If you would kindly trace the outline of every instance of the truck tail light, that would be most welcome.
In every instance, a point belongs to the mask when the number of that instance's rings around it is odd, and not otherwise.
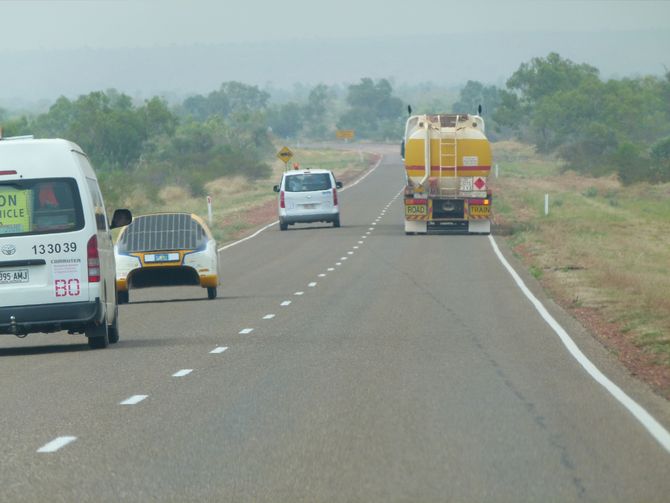
[[[337,190],[335,189],[333,189],[333,205],[336,206],[338,205],[338,201]]]
[[[285,208],[285,192],[282,190],[280,193],[280,208]]]
[[[88,282],[93,283],[100,282],[100,262],[98,249],[97,236],[93,235],[89,240],[87,244],[87,254],[88,276]]]

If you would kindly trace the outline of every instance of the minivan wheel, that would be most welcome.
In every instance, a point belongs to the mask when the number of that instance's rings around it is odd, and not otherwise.
[[[127,290],[125,291],[118,291],[117,294],[117,304],[125,304],[129,302],[129,291]]]
[[[333,227],[338,228],[340,227],[340,219],[339,214],[333,221]]]
[[[90,349],[101,349],[106,348],[109,344],[109,340],[108,327],[105,320],[102,324],[98,325],[92,324],[86,327],[85,334],[88,339],[88,344]]]
[[[110,344],[114,344],[118,342],[119,338],[119,332],[118,309],[118,305],[115,311],[115,315],[114,320],[112,324],[108,326],[108,339]]]
[[[279,225],[281,231],[286,231],[288,228],[288,223],[285,222],[280,220]]]
[[[215,287],[207,287],[208,300],[209,299],[215,299],[217,296],[217,288]]]

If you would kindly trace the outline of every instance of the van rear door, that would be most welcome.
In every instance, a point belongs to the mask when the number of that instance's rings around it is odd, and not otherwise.
[[[0,288],[5,306],[18,306],[89,301],[87,246],[89,238],[85,230],[85,221],[81,197],[76,180],[72,178],[8,179],[3,176],[0,180]]]
[[[333,198],[331,178],[329,173],[305,173],[287,175],[285,182],[285,201],[286,209],[291,211],[292,214],[300,214],[319,213],[323,210],[333,208]]]

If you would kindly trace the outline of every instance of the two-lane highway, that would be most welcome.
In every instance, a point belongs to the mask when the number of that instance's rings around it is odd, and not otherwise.
[[[0,339],[0,501],[667,501],[670,487],[668,450],[578,363],[503,267],[487,236],[404,236],[402,224],[402,170],[398,154],[389,152],[365,180],[341,193],[342,227],[302,225],[281,233],[275,225],[253,238],[221,251],[221,296],[211,302],[198,287],[133,290],[130,304],[121,306],[121,342],[103,351],[89,351],[83,338],[55,335]],[[550,306],[591,360],[667,426],[670,422],[670,406],[625,376],[608,354],[584,335],[572,321]]]

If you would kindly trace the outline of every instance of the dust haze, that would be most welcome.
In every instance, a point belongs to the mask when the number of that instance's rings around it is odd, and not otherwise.
[[[562,57],[596,66],[604,78],[664,74],[670,66],[670,1],[593,1],[403,2],[396,0],[361,2],[345,0],[323,4],[305,1],[237,3],[205,1],[120,1],[0,1],[2,36],[0,47],[0,106],[11,110],[64,95],[72,98],[94,90],[115,88],[139,99],[157,94],[177,99],[217,88],[221,82],[234,80],[269,88],[289,88],[296,84],[313,85],[318,83],[346,85],[363,77],[386,78],[398,84],[436,83],[456,87],[471,79],[500,86],[522,62],[557,51]]]

